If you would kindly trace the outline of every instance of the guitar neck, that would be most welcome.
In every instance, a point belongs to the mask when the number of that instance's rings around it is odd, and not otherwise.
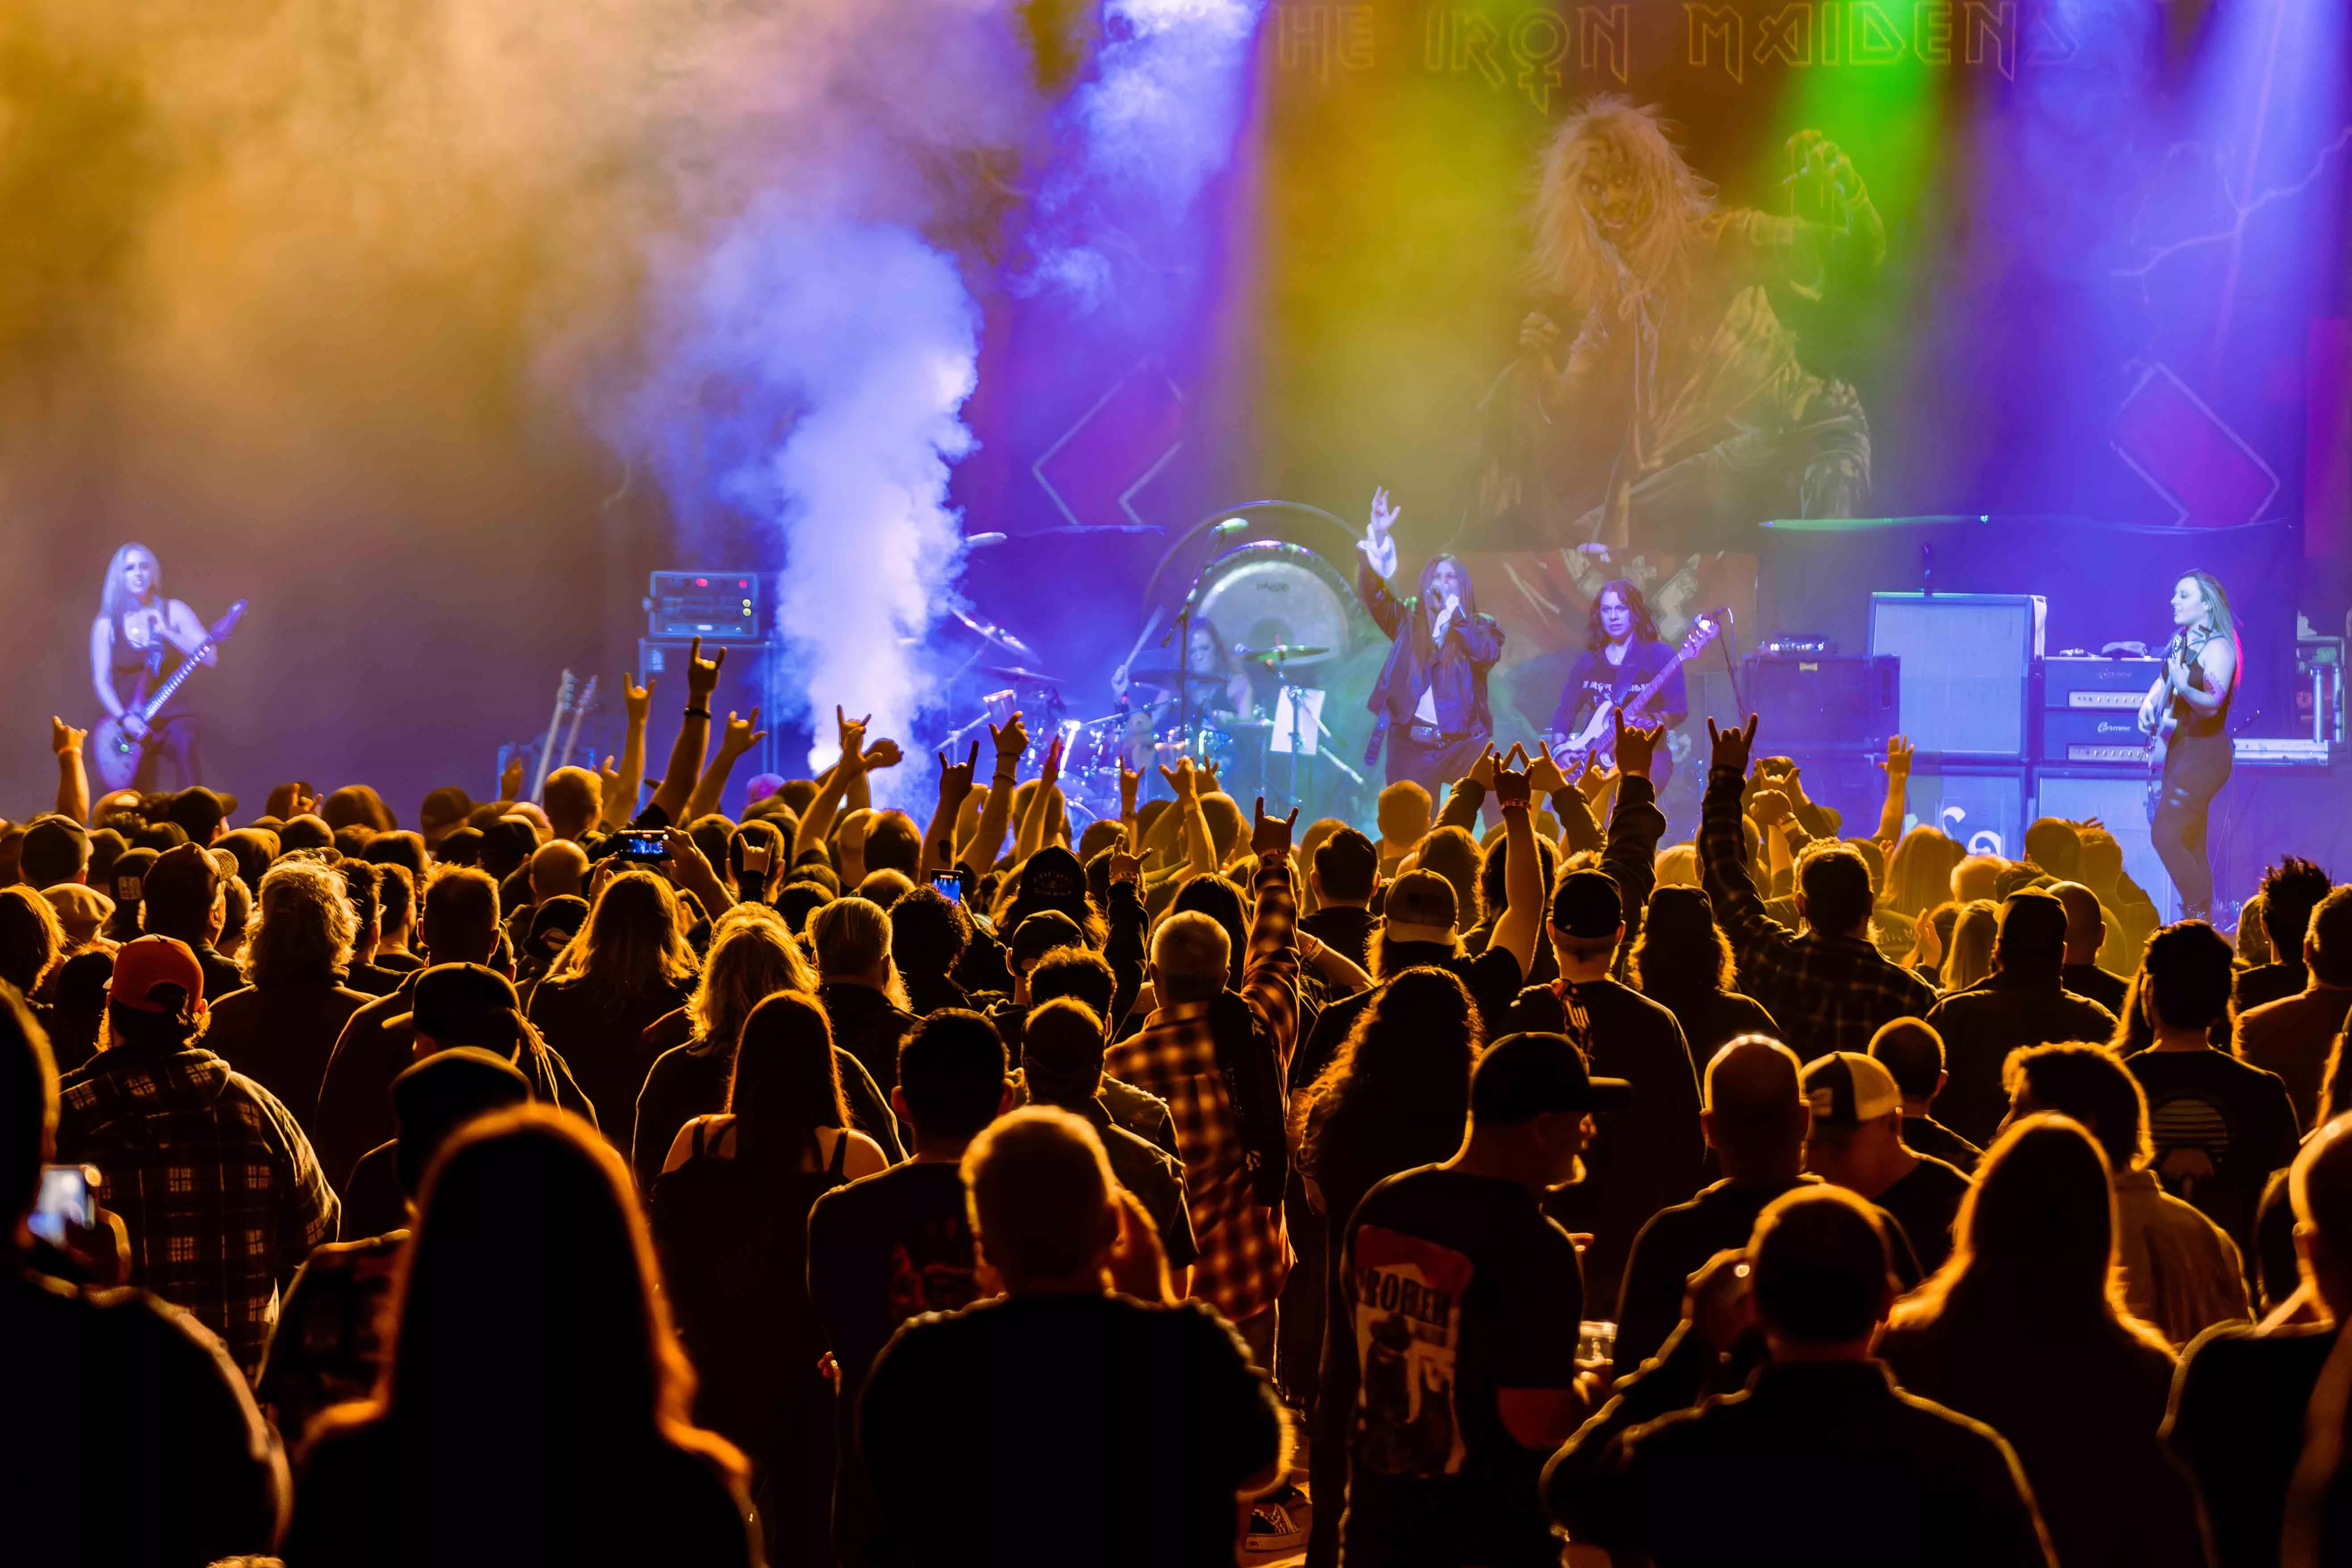
[[[152,721],[154,717],[193,674],[205,654],[214,647],[215,640],[208,636],[195,651],[188,655],[174,672],[139,710],[142,722]]]

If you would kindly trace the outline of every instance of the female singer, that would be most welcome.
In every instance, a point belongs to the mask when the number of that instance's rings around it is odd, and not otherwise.
[[[1493,617],[1478,614],[1468,569],[1456,556],[1438,553],[1423,563],[1416,594],[1400,600],[1387,585],[1398,569],[1398,552],[1391,531],[1402,510],[1391,507],[1385,489],[1376,489],[1365,539],[1359,542],[1359,595],[1393,645],[1368,704],[1377,721],[1365,758],[1369,765],[1387,745],[1387,782],[1412,780],[1438,795],[1445,784],[1465,776],[1483,754],[1494,731],[1487,686],[1489,672],[1501,657],[1505,633]]]
[[[2167,650],[2164,672],[2152,685],[2138,710],[2139,728],[2153,736],[2169,727],[2151,824],[2151,837],[2180,898],[2184,919],[2209,919],[2214,891],[2206,845],[2209,806],[2231,773],[2234,751],[2225,728],[2241,666],[2241,651],[2226,594],[2214,575],[2199,569],[2179,578],[2170,601],[2176,633]]]
[[[1622,703],[1632,691],[1654,679],[1670,662],[1674,650],[1662,641],[1641,591],[1628,580],[1617,579],[1604,584],[1590,613],[1586,650],[1572,668],[1549,727],[1549,743],[1556,750],[1575,735],[1601,703]],[[1627,715],[1628,725],[1663,723],[1670,729],[1682,723],[1688,711],[1684,673],[1677,668],[1669,675],[1643,713]],[[1670,754],[1662,745],[1653,761],[1652,781],[1661,790],[1671,774]]]
[[[106,713],[121,718],[125,731],[136,740],[151,729],[131,710],[163,685],[205,641],[210,633],[186,603],[162,595],[160,563],[145,545],[130,542],[114,552],[102,584],[100,610],[91,627],[89,647],[93,690]],[[184,689],[152,721],[159,742],[150,750],[133,786],[151,792],[158,786],[161,762],[167,758],[176,774],[175,788],[201,783],[198,721]],[[207,648],[201,657],[205,665],[216,663],[216,654]]]

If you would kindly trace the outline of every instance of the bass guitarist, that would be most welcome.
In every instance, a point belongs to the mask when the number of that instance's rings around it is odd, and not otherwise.
[[[134,740],[151,732],[134,710],[166,681],[188,658],[199,654],[206,666],[216,662],[216,652],[205,647],[208,630],[186,603],[162,595],[160,562],[143,543],[129,542],[115,552],[104,579],[100,612],[91,627],[89,650],[94,693],[107,714],[118,717]],[[199,718],[183,695],[176,695],[151,724],[156,741],[149,747],[133,786],[148,793],[156,791],[168,766],[173,789],[201,784]]]
[[[1673,661],[1675,648],[1661,641],[1641,590],[1629,581],[1618,579],[1606,583],[1595,599],[1588,622],[1587,648],[1572,668],[1549,727],[1547,743],[1555,749],[1577,735],[1601,703],[1621,703],[1629,693],[1651,681]],[[1675,667],[1651,700],[1648,712],[1626,714],[1628,727],[1679,726],[1687,716],[1687,697],[1683,671]],[[1652,762],[1653,785],[1663,791],[1672,771],[1670,752],[1662,743]]]
[[[2151,820],[2151,840],[2179,896],[2183,919],[2210,919],[2214,889],[2206,845],[2210,805],[2231,774],[2234,755],[2226,723],[2241,668],[2241,649],[2225,592],[2214,575],[2200,569],[2179,578],[2169,602],[2176,632],[2166,651],[2164,671],[2152,685],[2138,710],[2139,727],[2152,737],[2151,760],[2158,765]]]

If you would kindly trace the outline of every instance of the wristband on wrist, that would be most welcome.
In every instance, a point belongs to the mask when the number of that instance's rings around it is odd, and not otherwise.
[[[1498,801],[1498,807],[1503,811],[1518,810],[1528,810],[1530,806],[1530,800],[1526,798],[1503,798]]]
[[[707,721],[710,720],[711,714],[708,708],[689,705],[682,711],[685,718],[698,718]]]

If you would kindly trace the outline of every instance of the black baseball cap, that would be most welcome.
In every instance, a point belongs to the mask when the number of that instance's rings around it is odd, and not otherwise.
[[[1551,896],[1549,921],[1564,937],[1601,941],[1614,936],[1625,922],[1622,891],[1612,877],[1597,869],[1576,870],[1560,879]]]
[[[411,994],[411,1013],[391,1020],[392,1024],[410,1023],[415,1032],[445,1047],[486,1044],[509,1047],[516,1037],[520,1006],[515,988],[502,973],[479,963],[448,963],[431,967],[418,976]]]
[[[1473,1070],[1471,1095],[1474,1120],[1492,1124],[1523,1124],[1543,1114],[1620,1110],[1633,1103],[1633,1085],[1622,1079],[1591,1077],[1581,1051],[1564,1035],[1548,1032],[1523,1032],[1507,1035],[1491,1044],[1479,1058]]]
[[[396,1172],[404,1191],[415,1195],[433,1156],[450,1135],[478,1116],[530,1101],[532,1097],[530,1081],[518,1068],[494,1053],[467,1045],[442,1050],[406,1068],[393,1081],[391,1092],[397,1127]]]
[[[163,816],[180,826],[195,844],[209,844],[220,825],[235,814],[238,804],[235,795],[220,794],[202,785],[192,785],[171,795]]]
[[[551,960],[572,939],[587,921],[591,910],[585,900],[575,895],[558,895],[543,901],[533,910],[527,945],[532,952]]]
[[[1023,973],[1048,953],[1060,948],[1086,946],[1085,931],[1068,915],[1055,910],[1043,910],[1024,917],[1012,933],[1008,952],[1013,971]]]
[[[1031,856],[1021,871],[1020,894],[1032,898],[1072,899],[1084,896],[1087,890],[1085,868],[1070,849],[1051,844]]]

